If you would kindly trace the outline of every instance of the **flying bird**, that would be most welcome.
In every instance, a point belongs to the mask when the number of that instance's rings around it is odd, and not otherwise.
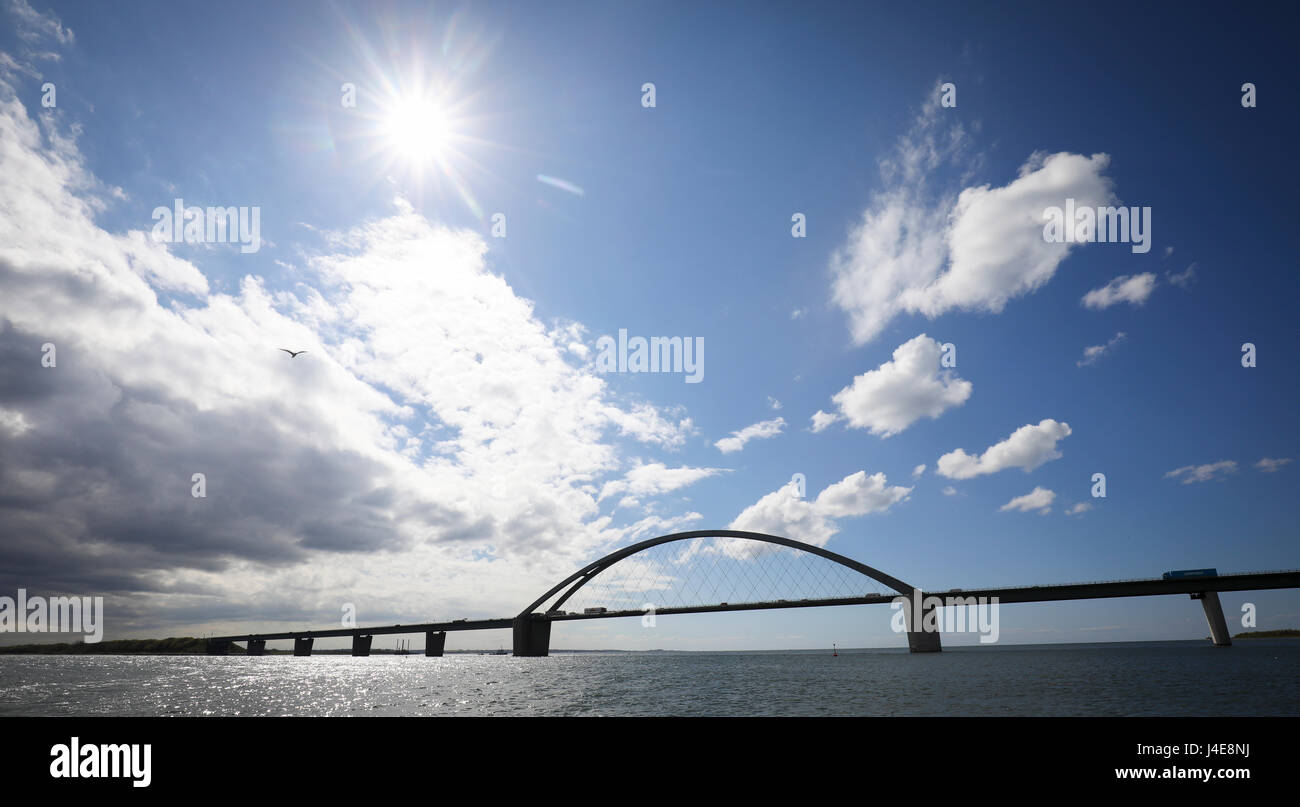
[[[287,349],[281,348],[279,349],[290,354],[291,358],[296,358],[296,356],[308,351],[305,350],[295,352]]]

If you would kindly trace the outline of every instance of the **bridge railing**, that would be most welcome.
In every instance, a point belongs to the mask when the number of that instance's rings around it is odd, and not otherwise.
[[[1001,590],[1017,590],[1063,588],[1084,585],[1120,584],[1129,583],[1149,582],[1164,579],[1159,577],[1134,578],[1084,581],[1061,583],[1018,585],[1009,586],[1001,585],[970,586],[963,590],[977,591],[994,589]],[[1222,573],[1215,576],[1219,578],[1229,578],[1269,574],[1291,574],[1300,573],[1300,569],[1271,569],[1240,572]],[[954,591],[959,589],[925,589],[930,592]],[[1185,581],[1191,578],[1180,578]]]

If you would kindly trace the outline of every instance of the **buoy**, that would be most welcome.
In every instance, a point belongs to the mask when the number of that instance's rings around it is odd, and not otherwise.
[[[833,657],[837,657],[838,655],[837,650],[835,645],[833,643]]]

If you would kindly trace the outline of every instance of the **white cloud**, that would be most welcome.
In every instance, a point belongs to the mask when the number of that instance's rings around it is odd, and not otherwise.
[[[782,403],[776,399],[771,396],[767,396],[767,400],[770,407],[774,410],[779,411],[782,407]]]
[[[19,73],[38,80],[41,78],[41,73],[37,69],[27,62],[17,60],[7,53],[0,51],[0,76],[11,77],[15,74]]]
[[[1126,338],[1125,332],[1117,332],[1106,344],[1086,347],[1083,352],[1083,357],[1075,363],[1079,367],[1087,366],[1093,364],[1109,352],[1122,341]]]
[[[820,493],[814,503],[819,511],[830,518],[857,516],[883,511],[906,498],[914,488],[898,486],[888,486],[885,474],[879,472],[870,476],[861,470],[829,486]]]
[[[193,265],[172,255],[164,245],[146,237],[142,231],[134,230],[118,238],[120,250],[135,271],[161,289],[192,294],[205,294],[209,289],[206,277]]]
[[[942,493],[946,496],[951,496],[956,495],[958,491],[953,486],[949,485],[942,489]]]
[[[1237,463],[1233,461],[1219,461],[1219,462],[1194,466],[1186,466],[1167,472],[1163,477],[1168,478],[1180,478],[1184,484],[1207,481],[1216,477],[1222,478],[1222,476],[1237,472]]]
[[[598,492],[610,477],[640,491],[674,489],[718,470],[645,465],[623,472],[623,438],[666,449],[680,446],[695,427],[681,411],[622,401],[572,350],[573,327],[548,328],[488,264],[482,236],[431,222],[400,199],[392,211],[341,232],[323,232],[319,250],[305,249],[292,289],[274,292],[257,276],[275,256],[243,256],[245,275],[231,292],[214,291],[200,267],[133,231],[108,233],[94,219],[117,196],[86,169],[73,139],[56,130],[43,132],[0,72],[0,210],[22,210],[22,216],[0,216],[0,377],[13,380],[0,390],[0,486],[9,498],[0,515],[0,534],[20,536],[4,548],[23,557],[28,578],[80,590],[132,593],[127,611],[193,619],[222,598],[269,620],[309,621],[336,609],[340,590],[365,602],[368,618],[408,622],[437,615],[509,612],[609,545],[700,518],[698,514],[652,516],[624,526],[599,513]],[[38,367],[43,341],[57,344],[57,369]],[[193,472],[207,474],[207,499],[188,495]],[[309,351],[294,360],[277,351],[281,346]],[[16,583],[6,564],[0,564],[0,584]]]
[[[922,417],[938,418],[947,409],[962,405],[971,395],[973,384],[957,377],[952,370],[940,368],[941,344],[923,333],[896,348],[891,359],[876,369],[857,376],[851,384],[831,397],[842,417],[854,428],[868,428],[871,433],[887,437],[899,433]],[[820,430],[814,415],[814,431]]]
[[[783,418],[779,417],[774,419],[756,423],[734,432],[728,437],[722,438],[715,442],[715,446],[723,453],[732,453],[742,450],[747,442],[754,439],[766,439],[777,435],[783,430],[785,423]]]
[[[960,161],[969,141],[960,125],[949,126],[939,112],[936,91],[908,133],[899,139],[894,157],[881,162],[884,189],[875,195],[846,243],[831,256],[832,300],[849,315],[853,339],[860,344],[874,340],[897,314],[914,313],[933,318],[953,309],[1000,313],[1010,300],[1033,292],[1048,282],[1075,244],[1048,242],[1043,238],[1043,211],[1072,197],[1079,206],[1100,206],[1112,200],[1111,181],[1102,175],[1109,162],[1108,155],[1032,154],[1020,168],[1018,177],[1004,186],[978,185],[935,198],[926,185],[939,166]]]
[[[790,316],[792,320],[797,320],[805,316],[807,312],[807,308],[797,308],[792,311]]]
[[[625,530],[624,541],[633,542],[644,539],[648,537],[682,531],[704,517],[700,513],[692,511],[675,517],[648,516],[640,520]]]
[[[841,418],[837,415],[818,410],[811,418],[812,422],[812,431],[815,433],[822,431]]]
[[[1083,305],[1092,309],[1104,309],[1121,302],[1127,302],[1139,306],[1145,303],[1155,288],[1156,278],[1154,273],[1149,272],[1131,276],[1118,276],[1104,286],[1092,290],[1085,294],[1082,300]]]
[[[1003,441],[989,447],[978,457],[971,456],[959,448],[940,457],[937,464],[937,471],[940,475],[954,479],[967,479],[982,475],[995,473],[1010,468],[1021,468],[1028,472],[1051,460],[1063,456],[1057,448],[1057,442],[1072,433],[1068,424],[1045,418],[1039,424],[1022,426]]]
[[[883,472],[868,476],[865,471],[858,471],[827,487],[813,500],[797,497],[795,482],[790,482],[746,508],[727,528],[751,531],[787,537],[823,547],[838,531],[835,519],[860,516],[885,511],[908,497],[913,487],[889,486]],[[768,550],[767,546],[747,546],[750,542],[736,542],[733,551],[751,556]]]
[[[8,5],[10,12],[17,20],[16,29],[20,37],[30,43],[37,43],[48,40],[61,45],[72,45],[75,39],[73,30],[64,28],[60,20],[52,11],[47,14],[38,13],[26,0],[9,0]]]
[[[673,410],[661,409],[646,403],[631,404],[624,408],[615,404],[608,404],[603,407],[600,414],[610,423],[618,427],[621,435],[628,436],[642,442],[659,445],[668,448],[675,448],[683,445],[687,437],[697,432],[691,418],[683,418],[675,423],[669,418],[664,417],[665,413],[672,415]]]
[[[1293,461],[1293,458],[1263,458],[1255,464],[1256,469],[1269,473],[1275,472]]]
[[[916,466],[915,467],[912,472],[912,476],[914,479],[919,477],[926,471],[927,465],[923,463]]]
[[[31,429],[31,425],[26,419],[22,412],[0,408],[0,427],[4,428],[16,436],[20,436]]]
[[[1166,273],[1167,280],[1172,284],[1180,288],[1187,288],[1196,281],[1198,264],[1193,262],[1182,273],[1176,274],[1169,272]]]
[[[1078,502],[1068,508],[1065,512],[1067,516],[1078,515],[1093,509],[1093,504],[1086,502]]]
[[[657,495],[683,488],[703,479],[725,473],[727,469],[715,468],[687,467],[670,468],[658,461],[635,466],[627,472],[622,479],[609,481],[602,487],[598,501],[625,492],[635,496]]]
[[[1055,492],[1041,487],[1036,486],[1030,493],[1014,498],[999,508],[1000,511],[1017,510],[1021,512],[1028,512],[1037,510],[1040,514],[1046,514],[1050,512],[1050,507],[1056,496]]]

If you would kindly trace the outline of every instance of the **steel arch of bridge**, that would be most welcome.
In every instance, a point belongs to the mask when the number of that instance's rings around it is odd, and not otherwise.
[[[539,607],[568,586],[568,590],[548,609],[547,614],[556,611],[581,588],[601,573],[623,560],[653,547],[668,543],[699,538],[720,537],[734,538],[776,544],[822,557],[867,576],[909,597],[916,591],[915,587],[874,568],[829,550],[792,539],[754,532],[730,530],[701,530],[670,534],[642,541],[609,554],[587,565],[556,585],[520,612],[517,618],[526,619]]]

